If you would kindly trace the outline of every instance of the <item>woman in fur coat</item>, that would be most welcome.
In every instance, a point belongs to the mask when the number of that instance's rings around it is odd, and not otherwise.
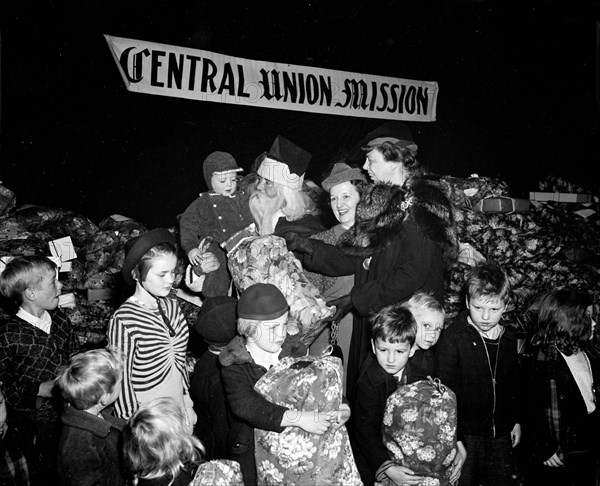
[[[356,226],[344,235],[344,239],[335,246],[295,235],[287,236],[288,248],[298,253],[307,269],[330,276],[355,274],[355,285],[349,294],[327,304],[337,306],[336,314],[327,319],[335,321],[352,309],[356,310],[348,363],[347,390],[351,404],[353,400],[352,390],[364,361],[370,352],[370,331],[368,320],[370,314],[389,304],[407,299],[416,291],[428,292],[443,304],[443,280],[445,267],[456,255],[457,243],[452,204],[433,179],[412,175],[418,169],[414,142],[396,138],[383,133],[364,147],[366,154],[365,168],[375,183],[363,193],[356,214]]]

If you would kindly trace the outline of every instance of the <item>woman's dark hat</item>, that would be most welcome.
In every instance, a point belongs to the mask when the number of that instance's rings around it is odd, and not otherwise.
[[[397,121],[388,121],[371,131],[361,140],[360,144],[364,150],[369,150],[381,146],[384,142],[388,142],[395,146],[407,147],[415,151],[417,150],[417,144],[414,142],[411,130],[405,123]]]
[[[275,286],[271,284],[257,283],[246,288],[239,299],[237,308],[239,317],[254,320],[264,320],[275,319],[281,316],[289,310],[289,306],[285,298],[279,289]]]
[[[134,284],[134,280],[132,276],[132,270],[134,269],[146,252],[156,245],[162,243],[170,243],[176,246],[175,238],[171,232],[165,228],[156,228],[129,240],[125,244],[125,251],[126,255],[124,261],[122,269],[122,274],[125,281],[130,285]]]
[[[227,296],[208,297],[204,301],[194,328],[207,344],[220,346],[228,344],[236,335],[237,327],[237,316],[236,311],[237,299]]]

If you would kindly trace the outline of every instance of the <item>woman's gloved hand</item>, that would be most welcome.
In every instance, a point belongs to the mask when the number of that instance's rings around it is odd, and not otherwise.
[[[335,306],[336,308],[334,314],[328,317],[324,318],[322,322],[338,322],[351,310],[353,306],[351,296],[350,294],[338,298],[327,302],[326,303],[327,306]]]
[[[296,252],[304,253],[312,255],[313,251],[312,241],[309,238],[301,236],[296,233],[292,232],[288,232],[283,235],[286,243],[288,250]]]

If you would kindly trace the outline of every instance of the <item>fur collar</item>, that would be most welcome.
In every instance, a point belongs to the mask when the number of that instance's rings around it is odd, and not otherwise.
[[[355,226],[341,237],[339,245],[345,254],[366,257],[391,245],[403,238],[405,224],[413,224],[429,239],[439,244],[447,259],[454,257],[458,245],[452,204],[434,178],[414,177],[407,181],[403,187],[397,186],[387,183],[377,183],[369,186],[361,195],[361,200],[357,206]]]
[[[223,367],[227,367],[236,364],[252,363],[253,360],[245,345],[247,340],[241,336],[237,336],[222,349],[219,355],[219,360]]]

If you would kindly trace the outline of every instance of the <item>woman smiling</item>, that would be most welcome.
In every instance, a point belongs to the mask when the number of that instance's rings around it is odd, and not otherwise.
[[[360,194],[367,183],[362,171],[343,162],[337,162],[330,173],[322,182],[323,189],[329,193],[330,205],[334,215],[339,223],[328,230],[317,234],[311,237],[334,245],[340,240],[341,236],[355,224],[356,209],[360,199]],[[345,389],[345,379],[352,332],[353,313],[347,313],[340,321],[325,329],[317,338],[310,347],[310,354],[319,355],[330,344],[336,344],[340,346],[344,359],[344,391]],[[354,276],[350,275],[335,277],[322,277],[311,273],[311,278],[321,292],[325,300],[335,299],[349,293],[354,285]]]

